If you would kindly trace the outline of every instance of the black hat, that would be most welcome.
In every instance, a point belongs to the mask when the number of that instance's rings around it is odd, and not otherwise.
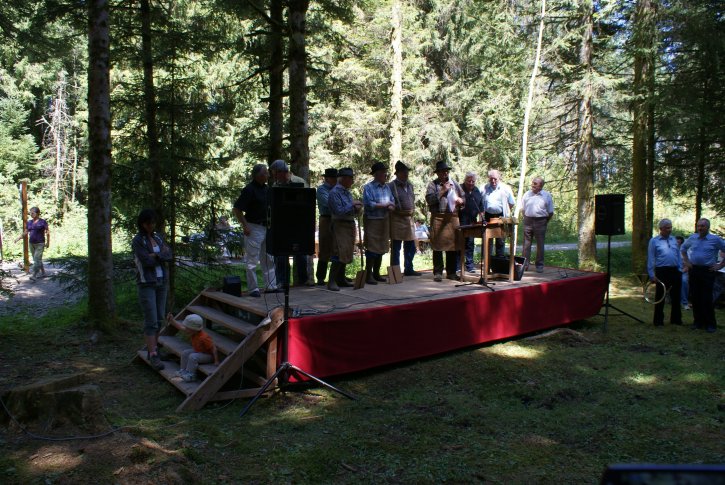
[[[449,170],[451,169],[447,164],[445,161],[441,160],[436,163],[435,172],[447,170]]]
[[[387,170],[387,168],[385,164],[381,162],[376,162],[372,165],[370,174],[372,175],[379,171],[383,170],[383,171]]]
[[[408,166],[403,163],[403,162],[399,160],[395,164],[395,173],[406,171],[406,172],[410,170]]]
[[[326,168],[324,173],[324,177],[326,178],[331,177],[337,177],[338,175],[338,170],[334,168]]]
[[[353,169],[348,167],[338,169],[337,176],[340,177],[348,176],[352,177],[354,176]]]

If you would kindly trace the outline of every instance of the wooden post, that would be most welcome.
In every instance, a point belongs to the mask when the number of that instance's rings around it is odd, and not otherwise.
[[[25,230],[27,225],[28,217],[27,190],[27,181],[21,181],[20,187],[22,211],[22,218],[21,231]],[[29,240],[27,236],[23,238],[23,269],[27,274],[29,271]]]

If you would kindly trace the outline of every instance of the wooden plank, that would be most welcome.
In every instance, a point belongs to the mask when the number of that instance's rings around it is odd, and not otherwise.
[[[178,337],[174,336],[170,336],[160,335],[158,338],[158,343],[162,345],[166,349],[170,351],[177,356],[181,356],[184,350],[192,348],[190,344],[186,341]]]
[[[209,289],[202,291],[201,295],[207,298],[218,301],[259,316],[263,318],[267,316],[266,312],[257,308],[250,304],[243,298],[230,295],[221,291],[215,291]]]
[[[177,407],[177,411],[188,411],[200,409],[243,365],[247,361],[275,334],[283,322],[283,309],[277,308],[270,313],[271,321],[260,325],[256,330],[246,337],[233,353],[227,356],[216,371],[201,383],[198,389]]]
[[[237,342],[227,337],[205,328],[206,333],[210,336],[217,347],[218,351],[220,351],[225,354],[229,355],[239,346],[240,342]]]
[[[176,355],[181,356],[184,350],[192,348],[191,344],[185,340],[175,336],[165,336],[161,335],[158,340],[161,345]],[[234,341],[211,330],[205,329],[216,345],[219,351],[227,355],[233,352],[240,343]]]
[[[245,336],[252,332],[257,326],[227,314],[217,309],[201,305],[191,305],[186,307],[190,313],[194,313],[212,321],[223,325],[233,331],[243,336]]]
[[[267,346],[266,367],[266,375],[268,379],[276,372],[277,366],[278,344],[278,339],[276,335],[269,341],[269,345]]]
[[[179,370],[179,364],[174,361],[164,361],[164,370],[157,371],[162,377],[171,383],[175,387],[187,396],[192,395],[200,386],[200,381],[186,382],[174,374]],[[137,353],[138,358],[151,366],[151,365],[147,358],[147,352],[144,350],[139,350]]]
[[[244,374],[244,378],[245,378],[255,383],[260,386],[261,386],[267,382],[268,378],[266,378],[248,369],[243,369]]]

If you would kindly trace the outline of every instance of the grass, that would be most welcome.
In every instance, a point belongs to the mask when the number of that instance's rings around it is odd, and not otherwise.
[[[0,321],[4,352],[0,354],[2,389],[69,371],[86,371],[101,388],[109,423],[129,427],[109,437],[91,441],[53,443],[28,439],[14,427],[0,430],[0,464],[4,483],[203,483],[597,483],[607,464],[618,462],[687,463],[722,463],[725,459],[723,443],[723,329],[712,335],[676,326],[655,327],[612,315],[606,333],[598,316],[571,326],[582,336],[561,333],[544,338],[503,342],[344,377],[333,383],[359,397],[353,402],[319,387],[260,400],[245,418],[237,416],[245,401],[211,404],[193,414],[175,414],[182,397],[145,367],[129,363],[141,341],[137,314],[123,313],[135,323],[120,326],[115,334],[91,345],[79,305],[36,319],[26,317]],[[612,283],[612,304],[648,322],[652,314],[624,266]],[[132,287],[119,292],[119,308],[126,312],[136,305]],[[623,266],[628,249],[619,247],[612,267]],[[46,434],[81,433],[76,429],[33,429]],[[717,310],[721,325],[725,320],[725,310]]]

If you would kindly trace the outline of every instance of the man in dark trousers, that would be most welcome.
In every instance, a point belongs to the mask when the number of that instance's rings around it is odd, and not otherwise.
[[[655,305],[653,323],[656,327],[664,325],[664,309],[665,303],[664,293],[666,288],[670,288],[671,310],[670,323],[676,325],[682,325],[681,315],[680,296],[682,279],[681,275],[682,265],[679,246],[675,237],[672,236],[672,222],[668,219],[662,219],[659,223],[659,234],[651,239],[648,246],[647,272],[650,280],[657,285],[656,300],[663,300]],[[661,286],[660,282],[664,284],[665,288]]]
[[[324,173],[323,182],[317,189],[316,196],[319,215],[318,234],[318,260],[316,272],[316,284],[320,286],[324,286],[332,248],[331,213],[328,204],[329,193],[333,189],[337,182],[338,171],[334,168],[327,168]]]
[[[725,266],[725,260],[718,263],[718,251],[725,250],[725,240],[710,233],[710,223],[708,219],[702,218],[697,223],[697,232],[689,237],[681,246],[681,253],[684,267],[689,273],[690,292],[692,300],[693,314],[693,329],[705,328],[707,332],[712,333],[716,331],[716,322],[713,298],[713,290],[715,279],[719,270]]]

